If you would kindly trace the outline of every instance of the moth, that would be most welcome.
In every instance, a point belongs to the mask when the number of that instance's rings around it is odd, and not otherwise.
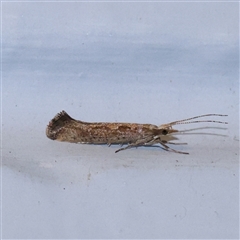
[[[78,120],[76,120],[69,116],[65,111],[61,111],[50,121],[46,129],[46,136],[51,139],[65,142],[95,144],[108,144],[109,146],[112,144],[122,144],[120,145],[129,144],[125,147],[122,147],[114,152],[117,152],[135,147],[144,146],[151,146],[157,144],[164,150],[182,154],[188,154],[190,153],[175,150],[167,145],[172,144],[178,145],[187,143],[179,143],[173,142],[170,140],[174,140],[173,134],[181,131],[174,129],[173,126],[181,124],[203,123],[212,122],[210,123],[228,124],[226,122],[211,120],[193,120],[204,117],[224,117],[228,115],[220,114],[207,114],[193,117],[164,124],[159,126],[151,124],[127,123],[120,123],[116,122],[112,123],[108,122],[85,122]]]

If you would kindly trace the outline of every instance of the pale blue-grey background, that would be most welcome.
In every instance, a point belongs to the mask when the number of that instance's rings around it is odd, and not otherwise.
[[[27,239],[109,238],[181,238],[186,239],[203,238],[239,238],[239,30],[239,4],[235,2],[134,2],[2,2],[2,169],[2,214],[1,233],[3,238]],[[111,147],[53,142],[45,136],[45,127],[54,115],[64,109],[73,117],[85,121],[111,121],[161,124],[180,119],[207,113],[221,113],[230,115],[222,120],[230,122],[228,126],[209,124],[179,126],[178,129],[209,126],[226,128],[203,129],[196,132],[213,134],[184,135],[179,137],[181,142],[188,142],[187,146],[175,146],[179,150],[188,151],[191,155],[183,155],[167,152],[155,147],[133,149],[115,154],[116,146]]]

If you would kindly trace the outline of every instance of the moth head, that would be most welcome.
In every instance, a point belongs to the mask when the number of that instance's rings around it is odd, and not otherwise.
[[[160,126],[159,125],[160,134],[163,135],[168,135],[174,133],[179,131],[177,130],[172,128],[172,126],[168,124],[164,124]]]
[[[224,117],[228,115],[218,114],[204,114],[206,115],[202,115],[190,118],[185,119],[172,122],[166,124],[160,125],[158,129],[161,131],[161,135],[168,135],[172,133],[179,132],[183,132],[179,130],[178,130],[171,128],[175,125],[187,124],[198,123],[210,123],[208,122],[214,123],[227,124],[227,122],[218,121],[214,120],[197,120],[191,121],[194,119],[210,116],[217,116]]]

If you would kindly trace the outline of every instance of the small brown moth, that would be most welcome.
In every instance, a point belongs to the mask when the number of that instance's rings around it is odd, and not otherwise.
[[[172,122],[158,126],[151,124],[125,123],[118,123],[96,122],[91,123],[73,119],[64,111],[60,111],[50,122],[46,129],[46,134],[48,138],[55,140],[76,143],[101,144],[108,144],[109,146],[112,144],[128,144],[128,145],[117,150],[116,153],[120,151],[135,147],[144,146],[150,146],[156,144],[160,144],[163,149],[165,150],[183,154],[188,154],[187,152],[183,152],[172,149],[166,144],[187,144],[185,143],[176,143],[168,141],[173,140],[177,138],[172,137],[171,133],[182,132],[172,128],[172,126],[180,124],[188,124],[193,123],[208,122],[224,124],[228,124],[226,122],[211,120],[201,120],[189,121],[191,120],[203,117],[212,116],[218,116],[222,117],[228,115],[216,114],[207,114],[185,119]]]

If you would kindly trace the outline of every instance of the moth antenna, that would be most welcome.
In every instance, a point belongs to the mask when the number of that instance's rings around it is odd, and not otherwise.
[[[178,122],[174,124],[171,125],[175,125],[186,124],[197,123],[203,123],[210,122],[224,124],[228,124],[228,122],[217,121],[213,120],[202,120],[198,121],[192,121],[182,122]]]
[[[226,122],[211,120],[205,120],[189,121],[190,120],[191,120],[203,117],[212,116],[227,116],[229,115],[219,114],[204,114],[206,115],[201,115],[185,119],[172,122],[167,125],[171,125],[170,126],[181,124],[189,124],[193,123],[208,122],[218,123],[225,124],[229,124]]]

